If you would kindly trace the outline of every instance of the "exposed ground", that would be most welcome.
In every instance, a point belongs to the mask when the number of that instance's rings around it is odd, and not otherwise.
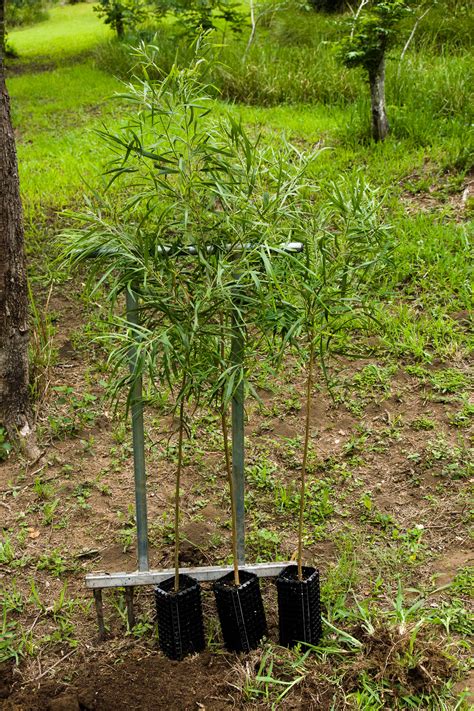
[[[82,276],[71,276],[54,262],[53,238],[67,219],[56,215],[60,208],[81,204],[81,175],[90,180],[106,152],[90,128],[124,119],[120,105],[103,104],[118,82],[86,61],[68,66],[48,65],[41,45],[36,53],[24,51],[30,67],[21,59],[13,68],[9,82],[17,134],[27,226],[31,276],[36,302],[33,361],[41,458],[30,465],[12,454],[0,463],[0,503],[3,529],[0,543],[3,619],[0,677],[0,698],[6,710],[210,709],[243,708],[328,709],[468,709],[471,686],[468,641],[472,634],[473,564],[469,492],[472,481],[472,393],[469,246],[469,197],[473,179],[468,167],[442,164],[454,140],[440,119],[423,151],[408,138],[393,138],[383,147],[352,144],[341,129],[352,108],[340,106],[237,108],[251,126],[262,125],[270,138],[284,128],[305,147],[320,140],[337,148],[321,160],[321,175],[327,179],[361,164],[372,181],[388,191],[387,208],[398,246],[392,273],[380,290],[380,314],[385,327],[358,341],[355,357],[334,356],[329,363],[333,398],[320,373],[315,388],[305,539],[306,561],[320,567],[325,620],[325,638],[312,654],[278,648],[274,583],[263,585],[270,634],[262,649],[241,657],[223,651],[211,590],[203,591],[208,651],[181,663],[170,662],[158,652],[151,589],[136,594],[137,625],[129,631],[122,592],[104,593],[108,640],[98,643],[94,607],[83,583],[86,572],[134,570],[133,475],[129,426],[113,413],[105,396],[107,383],[106,355],[93,340],[104,326],[102,303],[88,303],[82,295]],[[249,561],[286,560],[295,554],[297,493],[303,425],[303,371],[291,356],[282,375],[274,377],[262,358],[253,375],[261,400],[247,402],[247,536]],[[182,563],[196,565],[229,561],[229,514],[218,420],[213,413],[197,412],[187,449],[183,489]],[[147,409],[147,460],[152,566],[172,566],[172,516],[176,429],[166,398]],[[84,43],[69,53],[71,61],[94,40],[88,6],[78,6],[86,28]],[[28,29],[11,38],[20,48],[28,46]],[[50,32],[61,38],[56,8]]]

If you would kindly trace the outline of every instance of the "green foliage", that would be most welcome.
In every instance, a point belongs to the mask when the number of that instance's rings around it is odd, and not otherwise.
[[[322,202],[312,215],[314,222],[308,223],[308,234],[305,239],[304,258],[292,260],[289,284],[282,282],[281,302],[287,311],[277,317],[292,325],[285,330],[283,344],[305,333],[309,343],[314,340],[324,368],[325,355],[332,347],[339,351],[349,331],[362,328],[364,320],[372,318],[370,301],[368,297],[370,280],[386,265],[391,248],[391,226],[384,221],[382,212],[383,196],[366,184],[360,173],[331,184],[324,190]],[[289,303],[288,294],[295,293],[295,302]]]
[[[11,450],[11,445],[8,439],[6,431],[3,427],[0,426],[0,462],[6,460]]]
[[[233,31],[241,32],[243,26],[246,22],[246,14],[242,10],[242,4],[233,0],[155,0],[155,6],[159,12],[164,14],[168,12],[176,15],[186,34],[194,34],[198,32],[213,30],[223,21],[228,24]]]
[[[7,27],[13,27],[37,23],[46,20],[49,14],[46,8],[46,4],[45,0],[6,0],[6,23]]]
[[[100,17],[104,18],[105,24],[110,26],[117,34],[118,38],[123,38],[126,29],[135,30],[146,19],[148,12],[148,8],[146,0],[99,0],[99,4],[93,7]]]
[[[377,70],[387,50],[396,40],[399,30],[399,22],[409,10],[407,0],[369,0],[369,3],[363,3],[359,6],[359,10],[350,21],[350,32],[347,37],[342,40],[339,46],[339,55],[344,64],[348,67],[361,66],[371,74]]]
[[[270,281],[265,272],[269,251],[303,228],[300,198],[305,158],[289,144],[277,149],[262,146],[259,138],[252,138],[232,116],[214,116],[215,106],[202,79],[208,65],[199,54],[190,69],[173,69],[162,82],[143,81],[129,86],[121,98],[134,107],[134,116],[119,133],[101,132],[117,157],[108,169],[109,185],[120,186],[123,206],[118,211],[106,197],[90,204],[90,211],[77,217],[85,229],[66,233],[68,261],[74,265],[89,258],[91,281],[106,285],[112,308],[119,296],[132,287],[140,296],[140,326],[124,332],[123,322],[116,320],[118,328],[110,361],[116,377],[116,393],[131,380],[123,374],[131,338],[140,340],[135,376],[147,373],[151,383],[166,383],[171,389],[187,368],[186,394],[201,400],[207,382],[213,397],[225,383],[225,398],[227,402],[244,375],[222,362],[217,366],[216,339],[228,335],[229,316],[238,297],[242,329],[254,325],[262,332],[261,305]],[[154,61],[156,49],[140,55],[147,71],[160,72]]]

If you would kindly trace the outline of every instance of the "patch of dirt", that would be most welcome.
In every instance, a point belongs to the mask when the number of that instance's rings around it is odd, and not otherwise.
[[[457,574],[462,568],[474,565],[474,553],[472,549],[456,546],[436,560],[433,566],[433,570],[436,577],[436,584],[440,586],[445,585],[453,581]]]
[[[28,687],[10,697],[3,707],[5,711],[142,711],[188,711],[207,708],[213,711],[235,708],[235,702],[232,696],[232,689],[226,681],[230,667],[227,657],[206,653],[189,657],[180,662],[172,662],[158,653],[142,656],[138,650],[131,649],[124,660],[118,662],[110,658],[106,663],[98,658],[94,663],[85,664],[74,670],[71,682],[63,689],[54,683],[48,682],[36,693]]]
[[[429,212],[447,207],[451,208],[457,221],[462,221],[470,219],[472,208],[470,204],[474,195],[474,174],[472,171],[466,175],[464,183],[455,189],[449,185],[450,173],[432,176],[432,183],[428,189],[412,190],[406,190],[402,195],[402,200],[405,204],[408,212],[415,212],[420,211]],[[407,181],[421,177],[414,173],[403,181],[404,185]]]

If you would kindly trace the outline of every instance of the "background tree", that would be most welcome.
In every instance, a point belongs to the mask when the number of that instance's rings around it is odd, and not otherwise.
[[[350,20],[351,29],[350,34],[340,44],[339,50],[342,61],[348,67],[361,67],[367,71],[370,88],[372,136],[377,141],[383,140],[388,135],[389,127],[386,111],[385,86],[385,73],[386,53],[397,37],[400,21],[408,11],[407,0],[362,0],[358,9]]]
[[[142,2],[142,0],[99,0],[99,4],[93,7],[100,17],[104,18],[104,22],[109,25],[116,32],[118,39],[123,39],[127,29],[135,30],[138,25],[146,19],[149,9],[146,2]]]
[[[232,0],[155,0],[156,9],[161,16],[167,12],[175,14],[187,32],[194,33],[198,31],[204,31],[216,29],[216,22],[223,21],[229,24],[234,31],[240,31],[248,16],[242,10],[241,4]]]
[[[22,444],[28,456],[35,457],[38,453],[31,424],[29,401],[28,335],[28,319],[27,275],[25,259],[23,221],[15,141],[10,112],[10,103],[5,80],[4,46],[5,28],[5,0],[0,0],[0,256],[0,422],[6,429],[10,438]]]

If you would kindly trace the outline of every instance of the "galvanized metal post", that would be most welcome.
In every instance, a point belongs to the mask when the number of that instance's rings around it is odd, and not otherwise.
[[[239,564],[245,564],[245,500],[244,471],[244,385],[242,372],[242,378],[234,393],[232,404],[232,466],[233,488],[236,509],[237,529],[237,552]],[[233,315],[233,329],[231,347],[231,358],[233,366],[243,371],[244,353],[244,334],[240,323],[237,308]]]
[[[145,459],[144,428],[142,392],[142,377],[134,379],[131,395],[131,405],[135,490],[137,537],[138,571],[149,571],[148,540]],[[139,324],[138,301],[136,292],[127,290],[126,295],[127,321],[133,326]],[[130,372],[133,373],[136,367],[138,354],[136,346],[131,346],[129,353]]]
[[[106,631],[105,627],[103,605],[102,592],[102,588],[93,589],[93,593],[96,609],[98,625],[99,635],[99,641],[104,641],[106,638]]]

